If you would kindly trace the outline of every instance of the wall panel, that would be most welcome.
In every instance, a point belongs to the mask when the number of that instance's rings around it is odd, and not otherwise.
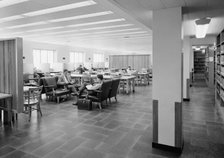
[[[13,95],[13,99],[12,103],[13,105],[13,109],[18,112],[22,112],[23,108],[23,62],[22,39],[20,38],[15,38],[17,39],[12,39],[4,40],[0,41],[0,92],[3,93],[8,93]]]

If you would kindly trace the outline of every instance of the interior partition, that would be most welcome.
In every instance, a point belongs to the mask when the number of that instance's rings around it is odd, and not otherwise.
[[[0,40],[0,93],[5,93],[12,94],[12,107],[14,111],[18,112],[22,112],[23,110],[23,50],[22,39],[20,38],[14,38],[16,39],[12,39]]]

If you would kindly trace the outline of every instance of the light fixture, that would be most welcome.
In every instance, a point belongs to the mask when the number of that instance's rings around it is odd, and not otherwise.
[[[113,12],[111,11],[104,11],[106,12],[101,12],[89,14],[81,15],[70,17],[57,19],[49,20],[49,22],[58,22],[67,21],[81,19],[93,17],[101,16],[106,15],[113,14]]]
[[[0,8],[1,8],[13,5],[17,4],[28,1],[30,0],[1,0],[0,3]]]
[[[129,29],[126,29],[118,30],[104,31],[96,32],[93,34],[99,34],[97,33],[101,34],[106,33],[121,32],[130,31],[140,30],[140,28],[133,28]]]
[[[100,24],[109,23],[116,22],[125,21],[125,19],[123,18],[119,18],[121,19],[116,19],[108,20],[98,21],[94,22],[84,23],[72,25],[68,25],[67,27],[75,27],[86,26]]]
[[[78,32],[80,30],[67,30],[69,31],[65,31],[53,32],[47,33],[44,35],[49,35],[62,34],[67,33]]]
[[[121,25],[115,25],[109,26],[95,27],[91,28],[81,29],[83,31],[96,30],[106,29],[113,28],[125,27],[129,26],[133,26],[133,24],[125,24]]]
[[[34,22],[36,23],[31,23],[19,25],[12,26],[10,27],[5,28],[7,29],[12,29],[25,27],[38,25],[48,24],[45,22]]]
[[[34,32],[45,31],[52,30],[66,28],[64,27],[48,27],[50,28],[45,28],[39,29],[29,30],[25,32]]]
[[[211,20],[211,18],[201,18],[203,19],[199,19],[195,21],[196,27],[196,38],[204,38],[206,35],[209,25],[209,24]]]
[[[60,37],[70,37],[74,36],[79,37],[77,36],[81,37],[79,36],[84,37],[84,36],[87,37],[99,37],[100,34],[101,38],[103,36],[114,36],[123,35],[127,35],[138,34],[147,33],[147,31],[139,31],[135,32],[131,32],[117,33],[108,33],[110,34],[102,33],[82,33],[74,34],[64,35],[60,35]]]
[[[18,15],[14,15],[16,16],[12,16],[3,18],[0,19],[0,23],[8,22],[11,21],[24,18],[24,16]]]
[[[70,4],[56,7],[54,7],[47,9],[40,10],[27,13],[23,14],[23,15],[31,17],[31,16],[35,16],[47,14],[61,11],[73,9],[83,7],[92,5],[96,4],[96,2],[92,0],[88,0],[86,1],[75,3]]]

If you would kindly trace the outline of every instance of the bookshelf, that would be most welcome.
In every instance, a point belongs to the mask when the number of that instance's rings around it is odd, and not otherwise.
[[[197,80],[204,80],[205,76],[205,53],[202,53],[201,49],[200,51],[194,51],[194,79]]]
[[[219,111],[223,118],[224,118],[224,30],[217,36],[216,43],[215,60],[215,82],[216,80],[215,89],[215,97],[216,105],[219,110]]]
[[[208,87],[213,88],[214,88],[214,82],[215,84],[214,79],[214,49],[215,48],[211,47],[208,46],[205,50],[205,79],[208,86]]]

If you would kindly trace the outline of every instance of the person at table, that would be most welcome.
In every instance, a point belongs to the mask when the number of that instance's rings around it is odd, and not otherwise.
[[[88,93],[95,96],[98,94],[93,91],[96,90],[100,90],[102,86],[103,82],[103,76],[102,74],[98,74],[97,76],[97,80],[96,83],[92,84],[94,85],[84,83],[79,89],[78,94],[79,94],[77,99],[73,104],[73,105],[77,105],[78,100],[79,96],[81,96],[86,89],[90,90],[91,92]]]
[[[131,74],[132,73],[131,66],[128,66],[127,70],[126,70],[128,74]]]
[[[71,78],[67,77],[69,76],[68,71],[66,68],[63,72],[64,73],[60,76],[59,76],[57,84],[60,85],[66,86],[67,88],[71,89],[71,90],[73,93],[73,95],[78,95],[76,88],[73,81],[72,82]]]
[[[81,64],[76,70],[79,71],[79,72],[81,75],[84,71],[85,73],[85,70],[82,66]]]

